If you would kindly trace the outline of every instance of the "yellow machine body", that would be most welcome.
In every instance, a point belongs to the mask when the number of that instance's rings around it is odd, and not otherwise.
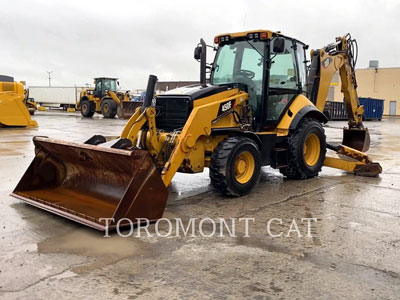
[[[81,91],[80,98],[77,104],[77,108],[81,110],[82,115],[85,117],[92,117],[95,112],[101,114],[106,118],[114,118],[116,114],[120,118],[128,119],[133,113],[137,106],[137,102],[131,102],[129,91],[123,92],[117,91],[117,86],[119,85],[117,78],[99,77],[94,80],[95,88],[88,88]]]
[[[112,140],[96,135],[80,144],[65,142],[43,137],[34,137],[36,156],[12,194],[30,204],[100,230],[106,230],[105,218],[113,218],[110,224],[113,228],[126,218],[135,218],[132,222],[140,223],[140,218],[146,218],[153,221],[161,217],[167,201],[167,190],[176,172],[198,173],[209,167],[211,184],[226,195],[240,196],[250,192],[258,180],[261,166],[269,165],[277,169],[287,178],[304,179],[317,176],[323,165],[365,176],[376,176],[383,171],[379,164],[374,162],[360,149],[369,146],[369,135],[362,123],[362,107],[358,102],[354,72],[350,50],[346,50],[351,40],[348,35],[338,39],[334,46],[330,45],[311,54],[313,58],[306,91],[300,78],[295,77],[305,66],[294,60],[292,69],[285,69],[285,73],[272,74],[270,64],[286,66],[282,61],[287,52],[306,45],[298,41],[265,29],[246,32],[220,35],[216,37],[217,52],[209,83],[205,78],[206,63],[205,44],[202,40],[195,50],[195,57],[201,64],[200,84],[173,90],[161,95],[153,96],[157,77],[150,75],[145,98],[142,106],[135,109],[118,139]],[[328,145],[322,123],[328,122],[323,112],[329,80],[338,68],[345,83],[342,87],[350,117],[348,131],[354,135],[343,145]],[[224,55],[233,55],[236,61],[233,65],[224,66]],[[258,77],[249,67],[266,71]],[[237,77],[229,79],[231,67],[237,71]],[[354,143],[358,148],[349,147],[347,143]],[[364,133],[355,138],[354,131]],[[326,155],[328,149],[333,151],[332,155]],[[252,55],[245,56],[246,51]]]
[[[27,107],[25,103],[24,88],[23,84],[16,82],[0,82],[0,125],[5,126],[28,127],[36,127],[38,126],[36,121],[31,119],[30,114]]]

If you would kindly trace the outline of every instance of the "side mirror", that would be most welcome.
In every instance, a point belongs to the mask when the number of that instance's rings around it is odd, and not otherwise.
[[[117,83],[118,87],[120,84],[118,80]]]
[[[201,46],[197,46],[194,50],[194,59],[198,61],[199,60],[201,59],[202,49],[202,47]]]
[[[285,39],[281,37],[278,37],[274,39],[273,48],[273,52],[276,53],[284,53],[285,49]]]

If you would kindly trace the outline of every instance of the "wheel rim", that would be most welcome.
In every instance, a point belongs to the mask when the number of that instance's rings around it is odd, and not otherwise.
[[[313,133],[312,133],[307,136],[307,137],[304,144],[304,152],[303,150],[304,155],[304,159],[305,163],[309,166],[313,166],[318,162],[320,155],[320,141],[317,135]]]
[[[109,110],[109,108],[108,104],[105,104],[103,108],[103,109],[106,114]]]
[[[88,109],[88,105],[87,104],[83,104],[82,106],[82,110],[85,114],[86,113]]]
[[[252,177],[254,173],[255,167],[255,161],[253,155],[248,151],[244,151],[237,156],[235,163],[235,178],[239,183],[244,184],[248,182]]]

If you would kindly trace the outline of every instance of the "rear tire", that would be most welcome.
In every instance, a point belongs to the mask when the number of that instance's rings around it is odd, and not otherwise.
[[[210,174],[211,184],[216,188],[226,195],[233,196],[240,196],[249,193],[257,182],[260,174],[261,163],[260,152],[256,143],[251,139],[244,137],[229,137],[218,144],[211,157]]]
[[[82,116],[85,117],[91,117],[93,116],[95,112],[94,103],[93,103],[88,100],[82,100],[81,102],[80,100],[81,112]]]
[[[101,103],[101,111],[104,117],[107,118],[114,118],[117,113],[117,104],[111,99],[103,99]]]
[[[321,171],[326,155],[326,137],[322,125],[317,120],[308,118],[301,121],[301,122],[294,132],[288,137],[288,166],[280,169],[280,172],[289,179],[305,179],[315,177]]]

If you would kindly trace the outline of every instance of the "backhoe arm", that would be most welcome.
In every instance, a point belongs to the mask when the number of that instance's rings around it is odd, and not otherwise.
[[[342,158],[327,157],[324,164],[327,166],[352,172],[358,175],[371,176],[375,176],[382,172],[381,166],[377,163],[373,163],[364,152],[369,149],[370,139],[368,129],[363,126],[362,119],[364,112],[364,107],[360,105],[356,89],[357,85],[355,73],[355,65],[357,58],[357,46],[356,41],[351,38],[350,33],[342,37],[336,38],[336,42],[319,49],[311,51],[311,63],[308,80],[308,90],[310,99],[320,111],[324,110],[329,89],[333,75],[339,70],[341,81],[341,92],[343,93],[348,117],[348,128],[343,128],[343,138],[342,145],[334,146],[328,144],[328,148],[339,154]],[[343,159],[343,156],[349,157],[349,160]]]
[[[356,89],[357,85],[355,74],[355,59],[353,49],[356,42],[348,34],[344,36],[337,38],[335,43],[330,44],[320,49],[310,51],[312,59],[308,85],[311,99],[319,110],[323,111],[325,106],[329,88],[333,75],[339,70],[341,81],[341,92],[343,93],[349,120],[349,128],[363,128],[362,120],[362,116],[364,112],[363,106],[360,105]]]

